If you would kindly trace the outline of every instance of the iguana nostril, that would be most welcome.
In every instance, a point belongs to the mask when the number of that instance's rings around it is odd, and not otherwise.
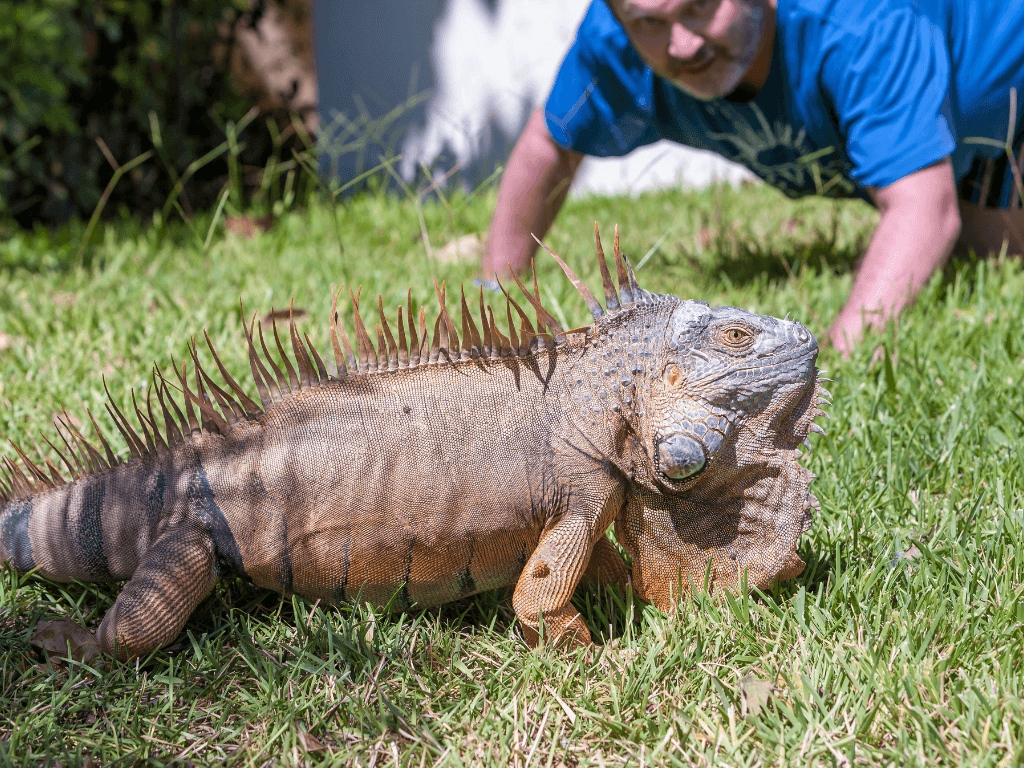
[[[674,479],[684,479],[692,476],[699,472],[705,465],[706,459],[703,447],[696,440],[684,435],[676,434],[661,442],[658,447],[660,469],[665,476]]]

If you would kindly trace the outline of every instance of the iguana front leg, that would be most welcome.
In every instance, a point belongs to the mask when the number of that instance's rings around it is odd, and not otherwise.
[[[211,591],[216,581],[213,543],[208,531],[198,522],[184,521],[173,526],[163,533],[141,559],[131,579],[124,587],[98,629],[97,638],[102,650],[122,660],[132,657],[143,656],[173,641],[181,631],[192,612]]]
[[[586,576],[601,584],[617,582],[624,586],[629,574],[620,556],[604,533],[624,505],[623,489],[614,485],[608,488],[603,503],[593,504],[593,498],[570,509],[555,523],[546,528],[520,576],[513,597],[513,607],[521,623],[524,638],[532,648],[539,642],[540,623],[543,619],[545,639],[556,644],[586,645],[591,642],[590,634],[581,616],[571,603],[572,596],[581,579]]]
[[[545,638],[557,644],[586,645],[591,642],[590,634],[582,618],[570,601],[574,591],[585,571],[593,548],[594,522],[581,515],[568,515],[545,532],[522,572],[516,586],[513,598],[513,607],[521,623],[524,640],[533,648],[539,641],[540,622],[543,616]]]

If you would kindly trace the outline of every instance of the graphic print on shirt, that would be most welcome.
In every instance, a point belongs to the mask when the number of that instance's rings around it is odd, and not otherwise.
[[[712,116],[719,117],[734,127],[733,132],[711,132],[708,137],[719,144],[718,150],[727,158],[745,166],[766,182],[792,198],[813,194],[833,198],[858,197],[858,188],[851,180],[852,162],[833,146],[817,148],[809,141],[806,130],[780,120],[770,121],[754,102],[745,106],[754,113],[757,123],[753,125],[741,110],[726,102],[707,102],[703,108]]]

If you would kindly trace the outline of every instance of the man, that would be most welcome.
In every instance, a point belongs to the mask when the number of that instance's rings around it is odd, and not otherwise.
[[[1008,130],[1016,154],[1024,138],[1024,4],[978,0],[594,0],[563,63],[544,109],[533,113],[508,162],[499,191],[482,270],[485,279],[525,268],[536,247],[530,234],[544,235],[556,216],[583,156],[621,155],[662,138],[714,151],[743,164],[791,197],[811,194],[868,199],[882,215],[847,301],[829,331],[832,344],[847,355],[870,324],[881,327],[913,298],[951,253],[959,237],[980,252],[1010,236],[1012,249],[1024,249],[1024,221],[1011,164],[991,162],[1004,155]]]

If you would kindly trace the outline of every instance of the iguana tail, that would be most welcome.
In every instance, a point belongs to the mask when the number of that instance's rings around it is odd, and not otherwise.
[[[49,462],[45,473],[15,447],[29,473],[5,458],[0,483],[0,560],[23,572],[34,570],[53,581],[128,581],[96,632],[101,649],[120,658],[143,655],[175,639],[190,614],[211,591],[217,578],[213,538],[201,519],[167,514],[173,506],[173,453],[165,448],[123,463],[110,454],[105,457],[70,425],[60,422],[73,435],[67,446],[75,462],[66,462],[73,478],[66,482]],[[110,450],[101,434],[102,448]]]
[[[0,501],[0,562],[8,562],[19,572],[34,570],[52,580],[110,581],[129,580],[97,630],[101,649],[120,658],[144,654],[175,639],[193,609],[211,592],[217,577],[213,539],[199,519],[172,520],[165,516],[163,498],[168,476],[158,460],[146,464],[128,463],[57,486]]]

